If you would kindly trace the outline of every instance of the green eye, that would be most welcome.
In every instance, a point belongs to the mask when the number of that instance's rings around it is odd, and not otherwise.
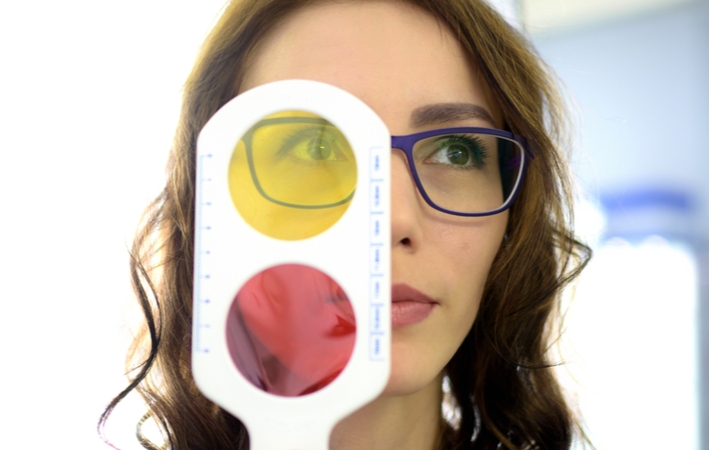
[[[315,160],[327,160],[333,151],[332,147],[330,143],[322,139],[322,136],[318,136],[307,143],[307,152],[310,157]]]
[[[460,165],[465,165],[469,161],[470,157],[469,149],[461,146],[461,145],[456,144],[447,147],[447,158],[451,164]]]
[[[485,164],[487,153],[486,149],[482,142],[476,136],[456,135],[451,135],[438,138],[432,143],[435,147],[425,159],[424,162],[431,164],[438,164],[467,169],[470,168],[482,168]]]

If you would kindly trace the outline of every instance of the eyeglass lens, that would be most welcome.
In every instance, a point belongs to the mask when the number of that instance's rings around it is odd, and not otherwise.
[[[281,123],[267,123],[254,130],[251,143],[254,172],[264,192],[270,197],[295,207],[302,206],[309,207],[334,205],[347,199],[352,195],[357,179],[357,173],[354,155],[349,143],[338,129],[324,120],[315,120],[311,122]]]
[[[423,189],[432,201],[438,206],[447,210],[465,213],[477,213],[493,211],[503,206],[510,198],[522,172],[522,147],[512,140],[485,134],[466,133],[435,136],[420,140],[414,146],[412,154],[417,173]]]

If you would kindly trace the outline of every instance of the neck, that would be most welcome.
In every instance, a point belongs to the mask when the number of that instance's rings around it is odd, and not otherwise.
[[[441,376],[439,376],[421,390],[407,395],[383,395],[338,423],[331,434],[330,443],[330,450],[357,450],[361,449],[376,450],[405,449],[412,450],[433,450],[437,448],[441,426],[441,407],[442,401]]]

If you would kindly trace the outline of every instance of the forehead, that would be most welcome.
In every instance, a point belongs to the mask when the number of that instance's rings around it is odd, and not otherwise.
[[[363,100],[381,116],[393,132],[403,133],[413,131],[409,119],[410,112],[427,104],[450,103],[473,103],[495,113],[471,60],[451,32],[431,15],[416,7],[398,2],[368,2],[321,3],[304,7],[274,28],[258,46],[251,64],[246,71],[241,91],[272,81],[297,78],[326,82],[346,90]]]

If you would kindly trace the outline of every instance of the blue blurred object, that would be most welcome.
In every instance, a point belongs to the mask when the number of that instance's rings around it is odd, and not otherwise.
[[[694,226],[697,200],[692,193],[677,187],[654,185],[633,186],[625,190],[609,190],[602,193],[599,198],[607,220],[606,224],[605,237],[620,237],[630,241],[640,240],[650,235],[657,235],[689,242],[694,241]]]

